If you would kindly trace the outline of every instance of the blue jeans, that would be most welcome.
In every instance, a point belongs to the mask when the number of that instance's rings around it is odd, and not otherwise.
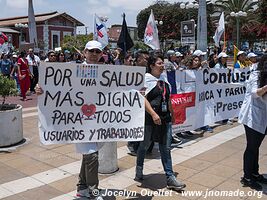
[[[159,148],[161,157],[161,161],[166,175],[168,177],[173,175],[172,165],[171,150],[172,129],[171,123],[168,123],[167,126],[167,139],[166,144],[159,144]],[[145,129],[144,140],[140,142],[137,153],[137,166],[143,168],[146,152],[150,145],[152,141],[151,140],[152,130],[153,126],[149,125],[145,125]]]

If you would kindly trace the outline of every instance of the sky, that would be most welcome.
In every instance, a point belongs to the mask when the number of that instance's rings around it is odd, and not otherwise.
[[[108,17],[108,20],[106,24],[108,28],[113,24],[122,24],[122,13],[125,12],[126,16],[127,26],[136,26],[136,17],[139,12],[143,9],[147,7],[155,2],[154,0],[33,0],[34,11],[36,15],[37,14],[50,12],[57,11],[61,13],[65,12],[83,23],[88,28],[89,32],[93,32],[93,16],[95,12],[98,16]],[[28,15],[28,0],[0,0],[0,4],[3,8],[0,13],[0,18],[5,18],[17,16],[24,16]],[[78,29],[77,33],[85,33],[85,27],[83,27]],[[169,3],[185,1],[183,0],[169,0]]]

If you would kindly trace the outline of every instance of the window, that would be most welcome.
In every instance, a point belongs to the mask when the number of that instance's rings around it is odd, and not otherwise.
[[[52,49],[54,49],[58,47],[60,47],[60,31],[51,31],[52,46]]]

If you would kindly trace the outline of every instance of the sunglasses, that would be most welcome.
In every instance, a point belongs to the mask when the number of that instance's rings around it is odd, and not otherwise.
[[[56,55],[50,55],[50,57],[56,57]]]
[[[102,52],[98,49],[92,49],[87,51],[91,52],[89,53],[93,53],[96,52],[94,53],[100,54]]]

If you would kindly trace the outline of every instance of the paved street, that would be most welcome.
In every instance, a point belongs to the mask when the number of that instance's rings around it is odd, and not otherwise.
[[[245,139],[243,127],[235,122],[234,125],[214,126],[214,133],[204,133],[204,135],[195,135],[193,139],[185,142],[181,148],[174,148],[172,151],[174,171],[177,173],[177,178],[183,181],[188,185],[183,193],[178,193],[166,189],[165,176],[161,164],[157,147],[152,151],[154,152],[145,159],[145,180],[141,183],[133,181],[136,157],[130,156],[125,142],[118,142],[118,161],[119,171],[111,175],[100,175],[100,188],[108,190],[110,196],[105,196],[104,199],[127,199],[127,194],[131,195],[131,199],[245,199],[267,199],[267,196],[256,193],[254,196],[232,197],[218,196],[220,191],[236,192],[244,191],[244,195],[252,195],[253,191],[247,188],[243,188],[239,182],[242,172],[242,161],[243,151],[245,147]],[[8,152],[1,150],[0,155],[0,199],[10,200],[25,199],[48,200],[46,199],[61,200],[66,200],[75,199],[75,192],[80,166],[81,155],[75,153],[74,145],[55,145],[45,146],[40,144],[37,126],[37,120],[36,95],[32,95],[32,100],[25,102],[20,101],[18,97],[9,98],[8,101],[22,103],[24,107],[23,112],[23,118],[24,136],[27,140],[26,144],[19,147]],[[267,143],[266,140],[262,145],[260,157],[260,169],[262,173],[267,172]],[[199,193],[189,193],[185,193],[194,191]],[[210,190],[209,196],[205,193]]]

